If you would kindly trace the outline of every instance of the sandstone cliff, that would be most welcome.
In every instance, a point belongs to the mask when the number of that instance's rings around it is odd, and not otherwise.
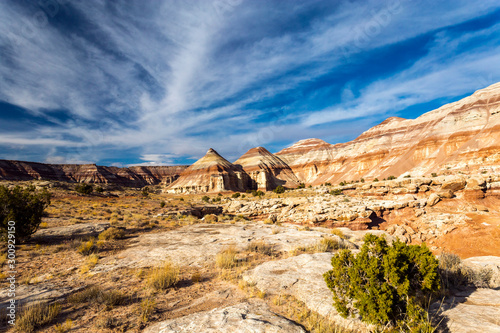
[[[111,167],[100,166],[93,164],[86,164],[82,165],[74,164],[49,164],[30,162],[0,160],[0,179],[9,180],[50,180],[70,182],[79,182],[94,183],[111,184],[140,187],[147,185],[160,184],[169,184],[174,181],[187,166],[139,166],[127,168]]]
[[[476,172],[480,170],[491,170],[498,171],[500,167],[500,82],[479,91],[468,97],[424,114],[416,119],[390,118],[363,133],[353,141],[340,144],[332,145],[318,139],[303,140],[275,154],[289,165],[300,180],[310,184],[317,184],[364,178],[385,178],[391,175],[398,176],[405,173],[413,175],[427,175],[432,173],[453,172]]]
[[[241,167],[234,165],[222,157],[214,150],[210,148],[205,156],[186,169],[174,183],[167,187],[166,191],[170,193],[195,193],[233,191],[244,191],[252,187],[250,177],[245,173]]]
[[[258,148],[253,148],[248,151],[236,161],[233,163],[236,165],[240,165],[243,169],[253,180],[256,188],[264,190],[272,190],[281,185],[290,188],[298,187],[299,181],[289,166],[279,158],[272,154],[266,149],[262,147],[256,147]]]

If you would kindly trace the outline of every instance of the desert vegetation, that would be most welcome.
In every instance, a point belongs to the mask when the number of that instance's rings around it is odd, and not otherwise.
[[[433,250],[439,257],[435,262],[429,248],[372,238],[364,244],[356,233],[342,227],[349,223],[325,226],[320,223],[288,223],[268,209],[289,201],[295,209],[315,203],[319,197],[326,203],[335,202],[345,208],[356,205],[357,199],[352,190],[355,181],[343,189],[330,185],[258,194],[231,193],[188,195],[164,195],[154,186],[149,187],[147,196],[139,189],[114,189],[106,186],[100,194],[78,195],[71,186],[51,188],[50,205],[45,205],[37,233],[18,247],[20,285],[36,290],[48,287],[66,292],[51,301],[41,302],[38,309],[21,321],[23,329],[44,332],[66,332],[82,330],[94,332],[119,330],[137,332],[160,321],[178,318],[202,311],[250,300],[263,302],[275,312],[302,325],[310,332],[345,331],[338,323],[310,304],[320,294],[314,293],[304,300],[301,295],[272,289],[273,283],[260,284],[249,277],[267,265],[276,265],[270,272],[273,280],[294,273],[299,281],[313,279],[305,268],[287,268],[287,263],[330,262],[333,255],[338,266],[330,266],[329,278],[325,281],[322,276],[329,268],[325,268],[313,278],[321,280],[324,289],[321,302],[371,324],[399,331],[432,331],[437,327],[428,311],[428,301],[453,296],[457,289],[492,287],[493,273],[490,269],[473,269],[455,254]],[[119,263],[143,245],[148,249],[130,260],[138,260],[156,249],[168,248],[159,260],[137,266]],[[254,207],[248,212],[214,211],[216,207],[233,207]],[[226,295],[194,307],[198,299],[226,291]],[[334,282],[337,275],[358,282],[353,286]],[[189,258],[205,255],[209,258],[194,265]],[[31,194],[40,195],[48,191],[31,188]],[[6,257],[2,255],[0,262],[4,276]],[[191,257],[190,250],[198,247],[204,249]],[[64,237],[58,237],[53,233],[59,229]],[[199,242],[210,237],[214,240],[206,243]],[[368,275],[372,284],[363,284]],[[86,231],[82,234],[72,232],[77,229]],[[338,304],[333,299],[336,291]]]

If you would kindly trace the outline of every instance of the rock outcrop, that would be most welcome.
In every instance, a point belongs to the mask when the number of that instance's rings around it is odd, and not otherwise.
[[[186,169],[174,183],[167,187],[166,191],[170,193],[197,193],[212,192],[235,191],[244,191],[251,188],[251,179],[242,168],[231,163],[225,159],[214,150],[210,148],[205,156]]]
[[[318,139],[303,140],[275,154],[290,166],[300,181],[313,184],[346,180],[385,178],[392,175],[397,176],[407,173],[413,175],[423,175],[446,172],[476,172],[480,170],[489,170],[498,171],[500,163],[500,82],[481,90],[476,91],[473,95],[424,114],[415,119],[405,119],[397,117],[390,118],[363,133],[357,138],[350,142],[332,145]]]
[[[266,303],[254,300],[223,308],[218,308],[208,311],[196,313],[186,316],[157,323],[144,330],[145,333],[190,332],[210,333],[223,332],[258,332],[281,333],[305,333],[306,331],[300,326],[292,321],[271,312]]]
[[[95,164],[48,164],[31,162],[0,160],[0,180],[14,180],[18,181],[37,180],[48,180],[70,182],[80,182],[102,184],[112,184],[124,186],[141,187],[146,185],[165,184],[169,184],[173,182],[187,166],[138,166],[126,168],[99,166]]]
[[[253,148],[248,151],[236,161],[233,163],[236,165],[240,165],[243,169],[252,179],[256,188],[263,190],[272,190],[281,185],[288,188],[294,188],[299,185],[299,181],[289,166],[280,159],[261,146],[256,148]]]

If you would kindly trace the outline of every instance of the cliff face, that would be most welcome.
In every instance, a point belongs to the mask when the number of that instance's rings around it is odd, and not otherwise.
[[[289,166],[279,158],[272,154],[266,149],[262,147],[256,147],[258,148],[253,148],[248,151],[236,161],[233,163],[236,165],[240,165],[247,174],[252,178],[254,187],[263,190],[272,190],[281,185],[287,187],[296,187],[299,183],[297,178]]]
[[[38,163],[0,160],[0,179],[22,180],[41,179],[95,183],[113,183],[129,186],[140,186],[163,183],[168,186],[168,191],[176,193],[193,192],[241,191],[257,188],[270,190],[279,185],[294,187],[300,182],[314,185],[326,182],[336,183],[345,180],[384,178],[409,174],[413,176],[428,175],[432,173],[477,173],[482,170],[500,171],[500,82],[461,100],[424,114],[416,119],[390,118],[363,133],[353,141],[333,145],[318,139],[305,139],[273,155],[261,147],[251,149],[232,165],[211,148],[202,159],[191,166],[165,166],[118,168],[93,165],[51,165]]]
[[[398,176],[405,173],[413,175],[423,175],[444,172],[476,172],[483,169],[500,170],[500,83],[497,83],[461,100],[424,114],[413,120],[393,117],[370,129],[351,142],[333,145],[318,139],[303,140],[275,154],[288,164],[300,180],[310,184],[317,184],[347,180],[385,178],[391,175]]]
[[[220,156],[214,149],[209,149],[206,155],[182,172],[179,178],[165,190],[170,193],[195,193],[212,192],[235,191],[244,191],[251,188],[251,179],[241,167],[232,164]]]
[[[115,184],[125,186],[134,186],[138,187],[163,183],[164,184],[169,184],[173,182],[187,166],[141,166],[126,168],[98,166],[94,164],[86,164],[82,165],[72,164],[63,164],[59,165],[17,161],[0,160],[0,179],[11,180],[26,180],[39,179],[72,182],[100,183],[105,184]]]

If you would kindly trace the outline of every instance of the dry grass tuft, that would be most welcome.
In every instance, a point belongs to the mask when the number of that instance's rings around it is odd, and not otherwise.
[[[97,247],[93,239],[90,240],[81,242],[81,243],[78,248],[77,252],[83,255],[89,255],[94,253],[98,251]]]
[[[108,309],[112,309],[113,307],[126,304],[126,296],[119,291],[114,290],[104,291],[100,287],[96,286],[91,286],[83,290],[73,294],[68,297],[68,301],[74,304],[95,303],[103,305]]]
[[[222,269],[229,269],[237,266],[237,261],[236,257],[237,251],[235,247],[230,247],[226,249],[225,249],[216,255],[216,266]]]
[[[126,233],[124,229],[122,228],[111,227],[100,233],[98,237],[99,240],[107,240],[120,239],[124,238]]]
[[[148,322],[155,309],[156,305],[156,303],[154,299],[147,298],[142,300],[139,307],[139,316],[140,320],[144,323]]]
[[[73,323],[71,319],[67,319],[65,322],[65,323],[60,324],[56,324],[54,327],[55,332],[58,333],[65,333],[69,331],[73,328]]]
[[[147,285],[152,288],[156,290],[164,290],[169,288],[175,285],[179,280],[180,270],[178,266],[171,263],[172,262],[166,261],[162,267],[158,267],[153,269],[150,274],[147,280]]]
[[[17,332],[30,333],[54,321],[60,312],[62,307],[57,303],[50,305],[47,303],[37,303],[27,307],[22,311],[20,316],[16,319],[15,329]]]
[[[270,256],[274,254],[274,248],[272,245],[268,244],[261,240],[259,241],[253,241],[247,246],[246,250],[250,252],[254,252],[259,253]]]
[[[331,234],[335,235],[341,238],[342,239],[347,239],[347,236],[339,229],[335,228],[331,230]]]
[[[80,273],[83,274],[87,273],[90,269],[94,268],[97,264],[99,259],[99,256],[96,254],[90,254],[86,259],[85,263],[80,269]]]

